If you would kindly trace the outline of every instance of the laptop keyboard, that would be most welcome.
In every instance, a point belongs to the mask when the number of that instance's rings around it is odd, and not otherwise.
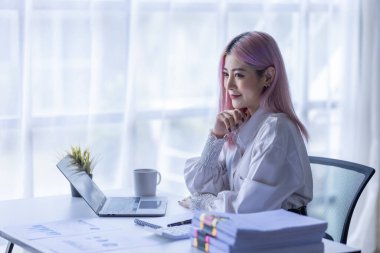
[[[114,197],[109,200],[111,200],[107,209],[107,212],[110,213],[115,213],[115,214],[132,211],[136,211],[141,198],[137,197],[126,198],[120,197],[121,198],[115,197]]]

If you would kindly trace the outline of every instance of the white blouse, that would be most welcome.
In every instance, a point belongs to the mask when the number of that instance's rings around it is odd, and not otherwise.
[[[233,142],[229,142],[224,138],[218,139],[211,133],[208,138],[201,156],[187,160],[185,166],[185,180],[188,188],[192,194],[209,193],[218,196],[213,201],[212,206],[214,210],[225,212],[246,213],[277,209],[281,208],[285,209],[298,208],[308,204],[312,199],[312,176],[308,156],[303,139],[297,126],[284,113],[267,113],[259,108],[250,119],[237,130],[231,134]]]

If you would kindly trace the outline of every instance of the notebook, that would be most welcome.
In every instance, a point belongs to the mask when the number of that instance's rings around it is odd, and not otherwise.
[[[132,216],[139,217],[148,217],[165,216],[167,205],[167,198],[163,197],[106,197],[105,195],[89,176],[83,171],[78,171],[76,167],[72,163],[71,159],[66,155],[57,165],[58,168],[73,186],[80,194],[85,201],[98,216],[105,217],[115,216],[122,217]]]

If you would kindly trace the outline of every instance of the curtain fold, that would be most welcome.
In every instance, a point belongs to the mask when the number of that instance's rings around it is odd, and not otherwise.
[[[348,3],[347,22],[351,22],[351,26],[346,28],[345,55],[347,66],[343,87],[343,95],[341,99],[342,109],[342,151],[342,158],[348,160],[374,167],[376,172],[359,200],[351,222],[348,240],[348,244],[361,249],[363,253],[372,253],[376,250],[379,227],[377,223],[379,219],[378,204],[379,179],[380,165],[379,157],[380,125],[379,109],[380,93],[379,87],[380,83],[380,28],[380,2],[376,0],[362,0]]]

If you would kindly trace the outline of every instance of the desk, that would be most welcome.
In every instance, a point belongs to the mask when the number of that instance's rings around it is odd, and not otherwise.
[[[0,236],[7,240],[11,243],[19,246],[31,252],[44,252],[44,249],[32,241],[26,241],[12,236],[7,233],[6,226],[10,226],[39,223],[43,223],[52,221],[65,220],[80,218],[98,218],[86,204],[82,198],[73,198],[70,196],[57,196],[55,197],[33,198],[17,200],[4,201],[0,201]],[[150,236],[152,240],[159,242],[153,246],[143,246],[127,250],[128,252],[135,253],[140,253],[153,252],[157,253],[172,252],[197,253],[203,252],[190,246],[189,240],[182,240],[173,242],[157,236],[151,235],[146,231],[137,227],[133,222],[133,218],[99,218],[100,219],[107,219],[111,223],[121,225],[136,236]],[[325,253],[360,253],[360,251],[339,243],[334,242],[324,239],[323,242],[325,246]],[[179,213],[189,212],[178,205],[177,201],[180,197],[177,198],[173,197],[169,199],[167,215],[173,215]]]

